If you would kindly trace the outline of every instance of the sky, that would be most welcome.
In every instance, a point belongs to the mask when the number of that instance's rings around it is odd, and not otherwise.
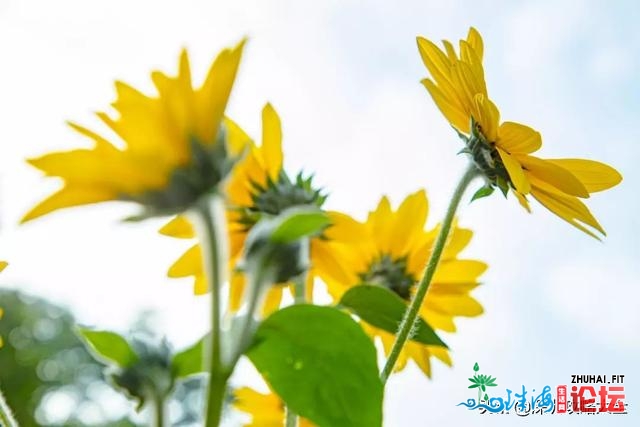
[[[640,146],[637,119],[640,109],[640,35],[636,21],[640,7],[635,1],[328,1],[164,1],[0,0],[0,257],[12,263],[0,280],[3,285],[41,296],[71,308],[81,324],[125,331],[141,309],[156,309],[163,329],[175,347],[187,346],[206,332],[208,299],[191,295],[191,281],[166,279],[166,269],[189,244],[157,235],[162,220],[123,225],[119,220],[134,211],[136,207],[116,203],[62,211],[20,227],[17,222],[30,207],[57,187],[23,162],[25,158],[87,143],[64,124],[68,119],[96,127],[93,111],[104,109],[114,98],[113,79],[120,79],[146,91],[151,89],[149,73],[153,68],[175,73],[180,48],[189,48],[197,81],[219,50],[249,37],[228,113],[252,135],[259,135],[261,107],[270,101],[282,117],[286,170],[312,172],[330,194],[327,206],[363,218],[385,193],[396,205],[409,193],[425,187],[430,201],[429,225],[440,220],[456,181],[465,166],[458,139],[418,81],[427,76],[416,49],[415,36],[458,41],[472,25],[485,39],[485,70],[488,86],[505,119],[525,123],[542,132],[542,157],[590,157],[615,166],[625,178],[620,186],[590,198],[588,204],[609,234],[601,243],[574,229],[536,204],[528,215],[514,200],[496,196],[460,208],[460,225],[474,229],[474,239],[463,255],[487,262],[490,266],[474,296],[485,306],[484,316],[457,320],[458,333],[444,336],[452,350],[454,368],[437,365],[430,381],[413,366],[390,380],[385,402],[385,427],[411,427],[451,422],[455,425],[512,425],[515,415],[481,415],[455,405],[473,396],[466,387],[475,362],[498,379],[499,390],[569,383],[571,374],[624,374],[630,416],[530,416],[518,421],[534,425],[637,425],[640,406],[640,351],[638,203]],[[246,363],[233,382],[255,381]]]

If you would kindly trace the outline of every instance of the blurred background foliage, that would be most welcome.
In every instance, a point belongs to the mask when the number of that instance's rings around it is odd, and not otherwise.
[[[148,416],[144,413],[135,413],[135,402],[129,401],[116,391],[105,381],[104,366],[93,359],[74,332],[75,322],[72,314],[67,310],[39,298],[22,294],[16,291],[0,290],[0,305],[4,310],[4,315],[0,322],[0,334],[5,344],[0,350],[0,385],[21,426],[91,426],[124,427],[142,425]],[[203,384],[202,378],[193,377],[178,384],[169,405],[171,425],[190,426],[199,424]],[[162,341],[153,331],[153,314],[145,311],[131,329],[131,335],[137,338],[144,337],[147,341],[154,340],[160,345]]]

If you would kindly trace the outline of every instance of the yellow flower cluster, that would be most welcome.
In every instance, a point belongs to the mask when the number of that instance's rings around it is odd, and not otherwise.
[[[47,176],[62,178],[63,187],[25,214],[24,222],[62,208],[114,200],[137,202],[144,209],[140,216],[173,216],[159,232],[176,238],[195,239],[195,229],[184,214],[201,198],[215,192],[224,198],[229,247],[229,311],[237,311],[242,303],[247,281],[240,264],[248,233],[262,218],[273,217],[292,207],[307,206],[322,209],[327,195],[303,174],[289,175],[284,167],[281,120],[270,103],[262,111],[262,137],[259,145],[224,113],[241,59],[242,44],[218,54],[201,86],[194,88],[187,52],[180,55],[177,77],[155,71],[151,76],[157,92],[149,96],[123,83],[116,82],[115,116],[98,112],[98,119],[118,136],[112,143],[97,133],[72,122],[70,127],[92,140],[94,147],[51,153],[28,161]],[[501,121],[498,109],[488,95],[483,66],[483,39],[473,27],[457,49],[445,40],[443,50],[427,39],[418,38],[419,52],[431,77],[422,81],[436,104],[465,141],[467,154],[490,188],[498,187],[506,194],[511,191],[528,211],[530,196],[571,224],[596,238],[605,231],[581,200],[620,183],[621,177],[615,169],[596,161],[579,159],[543,159],[532,155],[541,148],[541,134],[526,125]],[[426,228],[429,206],[425,190],[420,190],[406,197],[395,210],[387,197],[383,197],[363,222],[337,211],[326,212],[331,224],[310,241],[310,263],[306,286],[310,300],[314,284],[322,282],[336,304],[349,289],[362,284],[382,286],[409,303],[432,252],[440,227]],[[472,238],[473,232],[454,223],[420,314],[435,330],[456,332],[454,318],[479,316],[484,308],[471,296],[487,264],[460,255]],[[235,391],[235,407],[254,416],[249,426],[281,426],[285,411],[279,397],[245,388]],[[195,294],[209,293],[200,246],[196,243],[169,268],[169,277],[193,277]],[[451,357],[444,347],[430,346],[411,341],[403,348],[396,370],[400,370],[412,359],[427,376],[431,376],[431,356],[451,366]],[[271,287],[263,307],[263,315],[280,308],[286,283]],[[363,322],[363,328],[389,352],[395,338],[392,334]],[[312,426],[307,420],[301,420],[301,426]]]

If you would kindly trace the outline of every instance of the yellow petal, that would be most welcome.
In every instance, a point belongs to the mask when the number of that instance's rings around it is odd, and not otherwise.
[[[534,152],[540,148],[542,144],[541,136],[540,133],[529,127],[515,122],[503,122],[500,126],[498,133],[498,139],[496,142],[502,149],[511,154],[516,153],[530,153]]]
[[[375,211],[369,213],[367,222],[373,235],[376,236],[375,242],[381,251],[389,251],[394,234],[393,226],[394,226],[393,216],[390,203],[387,197],[383,195]]]
[[[437,346],[428,346],[428,349],[431,354],[438,359],[448,366],[452,366],[453,364],[450,355],[448,351],[445,347]]]
[[[447,243],[443,252],[442,259],[443,261],[449,259],[454,258],[468,245],[471,240],[473,236],[473,232],[468,229],[458,228],[455,224],[451,232]]]
[[[430,354],[426,346],[419,346],[418,344],[413,342],[406,343],[407,351],[412,356],[410,356],[416,363],[423,373],[429,378],[431,378],[431,371]]]
[[[424,227],[428,212],[428,201],[424,189],[410,195],[402,202],[394,216],[393,235],[388,249],[391,255],[398,257],[402,257],[407,255],[407,248],[411,246],[413,240],[420,234],[424,233]]]
[[[480,34],[474,27],[470,27],[467,38],[467,42],[474,50],[479,59],[482,61],[484,49],[483,40]]]
[[[323,233],[326,238],[332,241],[348,244],[356,244],[369,237],[366,226],[346,214],[334,211],[329,211],[327,214],[330,220],[331,224]]]
[[[471,114],[479,124],[482,132],[488,141],[492,142],[496,141],[500,117],[499,111],[496,105],[486,96],[481,93],[476,93],[473,99]]]
[[[275,181],[282,168],[283,158],[281,141],[282,141],[281,123],[277,113],[269,103],[263,108],[262,115],[262,144],[261,149],[267,171],[271,179]]]
[[[453,46],[449,41],[445,40],[442,40],[444,47],[445,45],[445,50],[447,54],[448,59],[449,57],[450,64],[454,64],[458,61],[458,57]]]
[[[225,117],[223,122],[225,126],[226,130],[227,143],[232,156],[237,156],[242,153],[245,149],[251,145],[252,140],[238,124],[229,118]]]
[[[499,147],[496,147],[502,161],[508,173],[511,180],[517,191],[523,194],[528,194],[531,189],[531,185],[524,172],[520,163],[513,157]]]
[[[470,132],[469,128],[470,118],[469,114],[454,104],[450,98],[445,97],[441,90],[429,79],[423,79],[422,83],[429,93],[437,106],[445,117],[455,128],[464,133],[468,133]]]
[[[516,157],[528,172],[529,175],[532,175],[561,191],[567,194],[583,198],[589,198],[589,193],[583,184],[569,171],[553,163],[533,156],[525,155],[516,155]]]
[[[487,265],[481,261],[473,260],[456,260],[445,261],[440,264],[437,269],[433,279],[433,283],[462,283],[475,282],[482,273],[487,270]]]
[[[451,62],[443,52],[432,42],[422,37],[417,38],[418,49],[424,64],[438,85],[442,84],[450,80],[451,68]]]
[[[197,91],[196,96],[197,107],[195,111],[198,116],[197,123],[197,135],[200,141],[206,144],[212,144],[215,140],[236,76],[245,42],[245,40],[243,40],[232,49],[226,49],[221,52],[213,63],[201,88]]]
[[[230,307],[229,308],[231,312],[237,312],[241,308],[243,300],[246,283],[244,274],[237,271],[235,271],[231,274],[229,302]]]
[[[174,217],[159,230],[159,233],[166,236],[178,238],[187,239],[196,238],[195,231],[190,221],[183,215],[179,215]]]
[[[606,190],[618,184],[622,181],[622,177],[618,171],[610,166],[603,163],[591,160],[581,159],[548,159],[547,161],[567,170],[579,180],[590,193]]]
[[[588,209],[580,200],[575,197],[547,191],[539,188],[534,181],[534,185],[531,192],[534,198],[553,213],[587,234],[599,240],[599,237],[585,226],[589,226],[605,235],[605,231]]]
[[[69,207],[84,205],[113,200],[117,200],[117,194],[114,194],[112,190],[103,188],[98,188],[74,186],[66,186],[61,189],[38,204],[33,208],[21,219],[21,224],[56,210]]]
[[[528,200],[527,200],[525,195],[522,194],[517,191],[514,192],[520,204],[527,212],[531,213],[531,209]]]
[[[428,311],[435,311],[445,315],[456,316],[474,317],[483,313],[483,308],[481,304],[471,296],[463,294],[446,295],[440,294],[431,296],[425,301],[425,309]]]
[[[8,265],[9,264],[5,261],[0,261],[0,272],[4,270]],[[2,317],[2,310],[0,307],[0,317]]]
[[[201,247],[196,244],[188,249],[170,268],[168,272],[168,276],[174,278],[188,277],[194,275],[203,275]]]
[[[285,286],[279,285],[274,285],[268,290],[262,309],[262,313],[263,317],[267,317],[270,314],[276,311],[280,306],[282,298],[282,291]]]

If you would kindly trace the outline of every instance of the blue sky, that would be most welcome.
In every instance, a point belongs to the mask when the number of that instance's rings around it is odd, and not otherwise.
[[[397,203],[407,194],[425,186],[430,199],[430,225],[438,222],[465,160],[456,154],[460,143],[419,82],[426,74],[415,45],[415,37],[458,40],[474,25],[485,37],[485,66],[489,89],[504,118],[528,124],[543,133],[542,157],[583,157],[601,160],[618,168],[624,176],[622,185],[587,202],[609,234],[602,244],[582,234],[535,204],[532,216],[522,211],[515,201],[495,197],[461,208],[460,223],[475,230],[475,238],[465,255],[486,261],[490,266],[476,295],[487,311],[481,318],[459,320],[459,332],[447,337],[454,355],[455,368],[435,367],[433,380],[427,380],[412,367],[391,380],[386,403],[386,425],[396,427],[439,424],[512,425],[514,416],[482,416],[454,406],[469,396],[465,384],[475,361],[509,388],[567,383],[571,374],[625,374],[632,416],[522,418],[526,423],[552,425],[636,425],[639,399],[640,315],[638,311],[638,192],[640,176],[635,167],[640,156],[638,118],[640,87],[640,36],[635,19],[640,11],[636,2],[574,1],[396,1],[257,2],[161,1],[0,0],[0,102],[2,153],[0,160],[0,257],[12,261],[1,281],[72,307],[82,323],[125,330],[139,308],[157,308],[168,336],[179,346],[188,344],[206,330],[207,300],[190,295],[190,283],[165,279],[166,268],[186,245],[155,235],[160,222],[124,226],[117,221],[132,210],[119,204],[70,210],[18,228],[17,221],[31,205],[56,187],[23,164],[24,157],[85,143],[63,125],[68,118],[95,125],[90,112],[105,107],[113,98],[112,80],[117,77],[142,88],[151,88],[147,73],[154,67],[173,72],[181,46],[191,49],[195,75],[201,76],[216,52],[246,35],[250,38],[229,113],[253,135],[259,135],[259,111],[270,100],[282,116],[287,169],[312,171],[331,194],[328,206],[361,217],[386,193]],[[253,377],[243,372],[235,380],[238,384]]]

